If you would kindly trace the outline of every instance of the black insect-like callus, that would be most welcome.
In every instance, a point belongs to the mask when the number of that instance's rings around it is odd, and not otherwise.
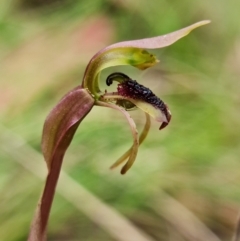
[[[115,81],[119,82],[116,93],[110,94],[112,99],[117,99],[116,104],[117,104],[123,107],[127,110],[130,110],[126,106],[126,102],[133,105],[127,104],[132,108],[135,106],[141,109],[158,121],[162,123],[159,129],[165,128],[169,123],[171,119],[171,113],[167,105],[148,88],[140,84],[135,80],[133,80],[125,74],[118,72],[115,73],[113,73],[107,77],[106,84],[109,86]],[[109,94],[106,94],[108,97],[109,99]]]

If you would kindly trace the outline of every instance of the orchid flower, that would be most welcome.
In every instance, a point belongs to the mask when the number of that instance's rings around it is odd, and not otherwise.
[[[42,150],[48,169],[48,174],[45,187],[33,221],[28,240],[41,241],[45,239],[47,223],[52,202],[64,155],[80,123],[91,110],[94,105],[112,108],[121,112],[127,120],[130,126],[133,138],[133,143],[129,150],[114,163],[111,168],[114,168],[125,162],[125,164],[121,170],[122,175],[126,173],[135,161],[139,146],[146,137],[150,126],[150,117],[161,123],[160,130],[168,125],[171,119],[171,113],[167,105],[160,99],[149,89],[140,84],[123,73],[112,73],[107,78],[105,83],[109,86],[114,81],[118,82],[117,90],[114,92],[101,91],[99,86],[100,74],[102,70],[113,66],[126,65],[130,65],[139,69],[143,70],[153,66],[160,61],[145,49],[153,49],[162,48],[172,44],[189,33],[196,28],[209,23],[210,21],[204,20],[174,32],[161,36],[137,40],[121,42],[111,45],[101,50],[93,56],[86,68],[83,79],[82,84],[67,93],[50,113],[47,118],[44,125],[42,139]],[[135,124],[128,111],[138,108],[145,112],[146,122],[142,132],[139,137]]]

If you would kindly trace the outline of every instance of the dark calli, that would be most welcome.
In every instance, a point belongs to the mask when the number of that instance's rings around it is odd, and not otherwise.
[[[171,119],[171,114],[166,104],[158,97],[148,88],[140,84],[135,80],[133,80],[126,75],[122,73],[117,72],[110,75],[108,77],[106,81],[107,85],[109,86],[111,85],[113,81],[115,81],[119,82],[116,94],[116,98],[120,98],[118,99],[123,101],[122,102],[117,101],[116,104],[117,104],[123,107],[127,110],[131,109],[131,104],[126,105],[128,103],[132,103],[133,107],[134,107],[138,100],[141,101],[145,102],[159,110],[162,111],[163,116],[167,118],[166,119],[161,121],[163,122],[162,123],[159,129],[161,130],[162,129],[168,125]],[[108,92],[107,94],[106,92],[105,96],[109,96]],[[113,93],[110,95],[112,96],[115,94]],[[123,100],[127,101],[127,102],[126,104]],[[130,109],[128,106],[130,105]]]

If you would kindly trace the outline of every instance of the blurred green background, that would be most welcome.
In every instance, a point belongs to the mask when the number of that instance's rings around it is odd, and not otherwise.
[[[114,42],[160,35],[173,31],[204,19],[212,20],[211,24],[200,28],[170,47],[153,51],[161,61],[157,66],[143,72],[129,67],[120,67],[105,70],[102,75],[102,89],[106,88],[104,81],[107,75],[115,71],[122,71],[151,89],[167,103],[173,115],[170,125],[162,131],[158,131],[159,123],[153,122],[149,136],[140,148],[136,162],[127,175],[121,176],[118,169],[110,172],[109,166],[130,147],[132,141],[129,127],[121,114],[109,109],[95,107],[80,126],[64,160],[63,171],[57,190],[49,222],[49,240],[76,240],[93,241],[97,240],[146,241],[231,240],[240,208],[240,150],[240,99],[239,95],[240,87],[240,23],[239,18],[240,0],[221,1],[213,0],[192,1],[136,0],[97,0],[93,1],[55,0],[1,0],[0,9],[0,149],[0,241],[19,241],[26,240],[31,220],[38,200],[43,187],[47,169],[42,157],[40,147],[42,127],[46,116],[64,94],[81,82],[84,70],[91,57],[100,49]],[[140,131],[144,123],[144,114],[138,110],[131,113]]]

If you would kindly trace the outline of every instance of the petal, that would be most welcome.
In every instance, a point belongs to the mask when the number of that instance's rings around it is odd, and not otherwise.
[[[131,150],[129,154],[123,161],[128,157],[129,157],[128,161],[127,162],[123,167],[121,171],[121,174],[124,174],[130,169],[134,162],[136,158],[138,150],[139,144],[138,136],[138,132],[136,128],[136,126],[133,120],[130,116],[129,113],[122,108],[117,106],[113,104],[100,101],[96,101],[96,105],[113,108],[114,109],[119,111],[123,113],[129,124],[132,132],[133,140],[133,144],[131,148],[129,149]],[[122,164],[122,161],[121,162]]]
[[[92,108],[94,103],[94,100],[90,94],[84,89],[77,87],[65,95],[65,96],[49,114],[45,122],[43,130],[42,143],[42,151],[49,170],[44,189],[33,220],[32,223],[28,239],[30,241],[34,240],[41,241],[46,239],[46,231],[49,214],[54,196],[55,190],[61,167],[64,155],[80,123]]]
[[[139,137],[139,145],[144,141],[147,136],[148,133],[150,128],[151,123],[149,115],[146,112],[145,114],[146,118],[146,122],[144,126],[144,128],[141,133]],[[133,145],[129,150],[122,155],[110,168],[113,169],[123,163],[130,155],[132,151]]]
[[[146,38],[138,40],[134,40],[121,42],[111,45],[102,50],[103,51],[120,47],[122,48],[129,47],[139,48],[148,49],[153,49],[162,48],[170,45],[174,43],[183,37],[187,35],[193,30],[199,27],[210,23],[212,21],[208,20],[204,20],[193,24],[189,26],[171,33],[164,35],[150,38]]]
[[[137,40],[127,41],[117,43],[109,46],[101,50],[96,54],[93,57],[90,61],[85,71],[82,85],[84,88],[88,88],[91,93],[94,94],[97,99],[101,96],[100,91],[98,84],[98,80],[100,72],[104,69],[112,66],[121,65],[131,65],[140,69],[145,69],[154,65],[158,62],[157,58],[143,49],[151,49],[162,48],[168,46],[172,44],[189,33],[194,29],[211,22],[209,20],[205,20],[196,23],[177,31],[171,33],[156,37]]]
[[[65,95],[52,111],[51,111],[46,120],[44,125],[42,137],[42,151],[49,170],[51,169],[52,162],[56,153],[64,155],[64,154],[68,147],[78,126],[94,105],[94,100],[87,90],[77,87]]]
[[[159,62],[154,55],[149,53],[142,49],[130,47],[122,48],[118,47],[118,48],[109,49],[99,54],[95,55],[89,63],[85,71],[82,86],[90,91],[94,95],[97,100],[101,93],[98,85],[98,81],[100,73],[103,69],[114,66],[125,65],[130,65],[140,69],[145,69],[154,65]]]

